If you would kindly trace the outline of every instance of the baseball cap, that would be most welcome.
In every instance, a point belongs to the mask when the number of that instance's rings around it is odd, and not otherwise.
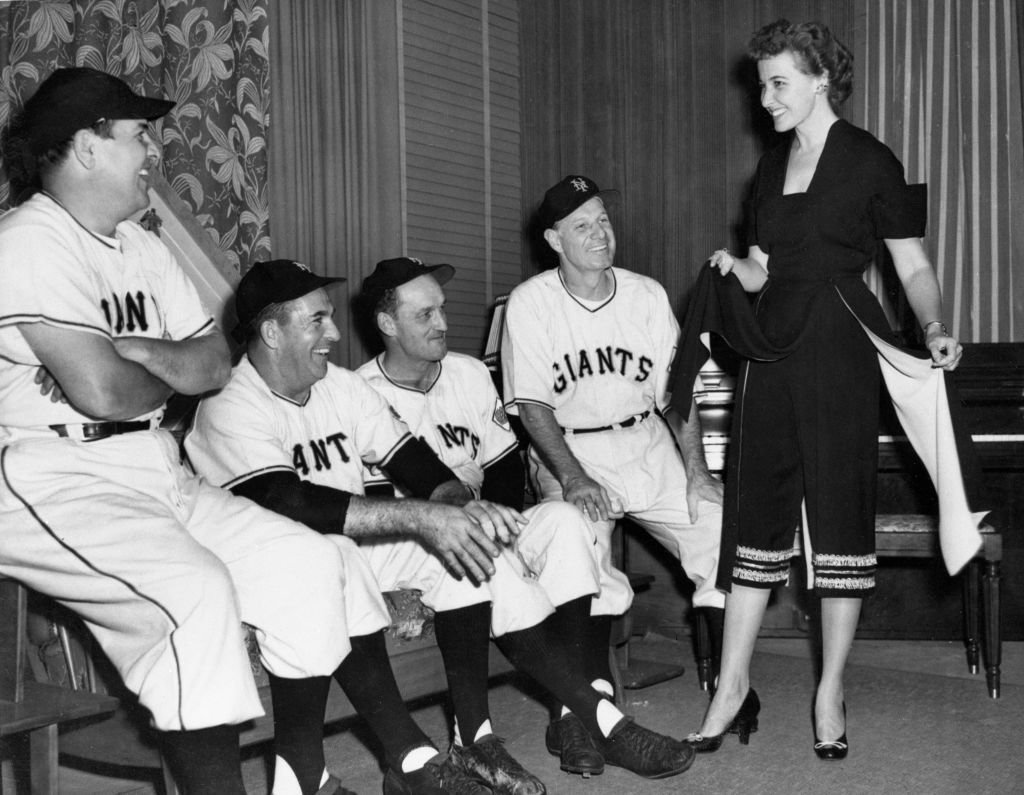
[[[619,195],[617,190],[608,190],[602,191],[594,181],[585,176],[569,174],[546,191],[544,198],[537,212],[538,220],[542,229],[552,228],[555,224],[573,212],[591,198],[597,197],[614,199]]]
[[[255,262],[242,278],[236,291],[235,302],[238,324],[231,333],[238,342],[244,341],[247,328],[266,307],[296,299],[316,290],[334,283],[346,281],[343,277],[325,277],[314,274],[303,264],[286,259]]]
[[[152,120],[164,116],[176,104],[170,100],[136,95],[124,81],[110,74],[89,67],[60,68],[49,76],[25,104],[20,124],[20,132],[31,153],[37,157],[75,135],[78,130],[89,127],[101,120],[136,119]]]
[[[456,271],[450,264],[427,265],[417,258],[400,257],[379,261],[373,272],[364,279],[362,286],[363,296],[369,309],[374,307],[387,290],[396,288],[420,276],[432,274],[439,283],[443,284],[450,280]]]

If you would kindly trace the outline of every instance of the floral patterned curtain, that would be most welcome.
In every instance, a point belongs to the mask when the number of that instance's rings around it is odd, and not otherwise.
[[[267,0],[65,0],[61,2],[16,2],[0,3],[0,128],[5,128],[22,103],[55,68],[86,65],[118,75],[139,93],[166,97],[178,103],[159,126],[163,147],[163,170],[167,179],[234,266],[243,272],[252,262],[270,256],[267,189],[267,139],[269,92]],[[5,175],[0,173],[0,210],[11,206],[11,190]]]

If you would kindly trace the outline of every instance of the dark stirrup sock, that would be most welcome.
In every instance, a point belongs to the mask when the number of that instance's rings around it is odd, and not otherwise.
[[[593,597],[588,595],[569,601],[557,606],[553,615],[545,622],[555,638],[559,639],[573,659],[584,660],[588,647],[587,629],[590,619],[590,613]],[[589,666],[584,673],[589,673]]]
[[[717,678],[720,671],[723,639],[724,635],[724,618],[725,612],[724,608],[704,607],[703,609],[706,619],[711,646],[712,664],[710,689],[712,696],[716,688]]]
[[[401,769],[401,758],[411,748],[432,744],[411,717],[396,683],[386,649],[384,634],[383,630],[371,634],[350,637],[351,651],[334,673],[335,678],[358,713],[367,723],[383,747],[388,766],[397,771]]]
[[[591,616],[587,624],[587,644],[588,650],[585,656],[587,668],[588,681],[592,682],[598,678],[613,684],[615,680],[611,670],[610,655],[612,616],[608,615]]]
[[[239,745],[239,728],[235,725],[221,725],[203,729],[183,731],[164,731],[159,733],[161,752],[169,767],[179,791],[184,795],[246,795],[241,773]]]
[[[590,667],[587,662],[588,644],[587,628],[590,618],[590,611],[593,597],[585,596],[564,603],[556,607],[555,612],[545,623],[555,639],[561,639],[573,660],[582,662],[584,675],[589,676]],[[556,702],[553,714],[558,717],[562,704]]]
[[[550,617],[539,624],[526,629],[507,633],[496,639],[498,646],[518,670],[527,673],[578,716],[594,737],[603,737],[595,715],[602,696],[593,689],[585,673],[583,660],[570,654],[566,646],[553,633]]]
[[[323,745],[323,728],[330,677],[325,676],[296,679],[278,677],[268,672],[272,701],[275,733],[274,744],[274,753],[289,765],[297,780],[303,793],[315,793],[319,787],[325,764]]]
[[[491,607],[490,601],[452,610],[435,612],[434,620],[435,634],[444,663],[452,705],[462,743],[467,746],[473,743],[477,732],[484,722],[489,720],[488,671]]]

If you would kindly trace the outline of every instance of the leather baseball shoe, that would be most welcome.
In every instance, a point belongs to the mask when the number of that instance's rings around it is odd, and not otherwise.
[[[487,783],[495,795],[546,795],[545,785],[535,776],[524,768],[505,748],[503,739],[493,734],[487,734],[468,746],[453,746],[450,752],[452,757],[468,772]]]
[[[693,763],[696,753],[692,747],[637,725],[631,718],[623,717],[613,729],[609,737],[596,739],[595,743],[604,757],[606,764],[624,768],[645,778],[658,779],[670,777],[686,771]]]
[[[604,770],[604,759],[596,747],[590,734],[578,716],[570,712],[550,723],[545,734],[546,745],[548,752],[560,756],[560,768],[568,773],[579,774],[586,778],[602,774]]]
[[[447,754],[439,752],[419,770],[406,773],[389,768],[385,775],[383,790],[384,795],[443,795],[447,793],[454,795],[492,795],[492,789],[482,781],[466,771]]]

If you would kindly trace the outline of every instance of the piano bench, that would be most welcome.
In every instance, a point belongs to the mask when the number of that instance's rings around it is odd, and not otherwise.
[[[965,647],[970,673],[977,674],[979,665],[979,628],[983,627],[986,681],[990,697],[1000,698],[1001,639],[999,598],[1002,554],[1002,534],[990,525],[984,522],[979,529],[982,535],[983,543],[975,558],[971,560],[962,575],[965,621]],[[940,556],[936,516],[916,514],[879,514],[876,518],[876,553],[879,558],[927,558]],[[709,691],[711,683],[705,680],[711,670],[709,647],[703,611],[697,611],[696,649],[701,688]],[[802,555],[799,533],[794,548],[794,555]]]

